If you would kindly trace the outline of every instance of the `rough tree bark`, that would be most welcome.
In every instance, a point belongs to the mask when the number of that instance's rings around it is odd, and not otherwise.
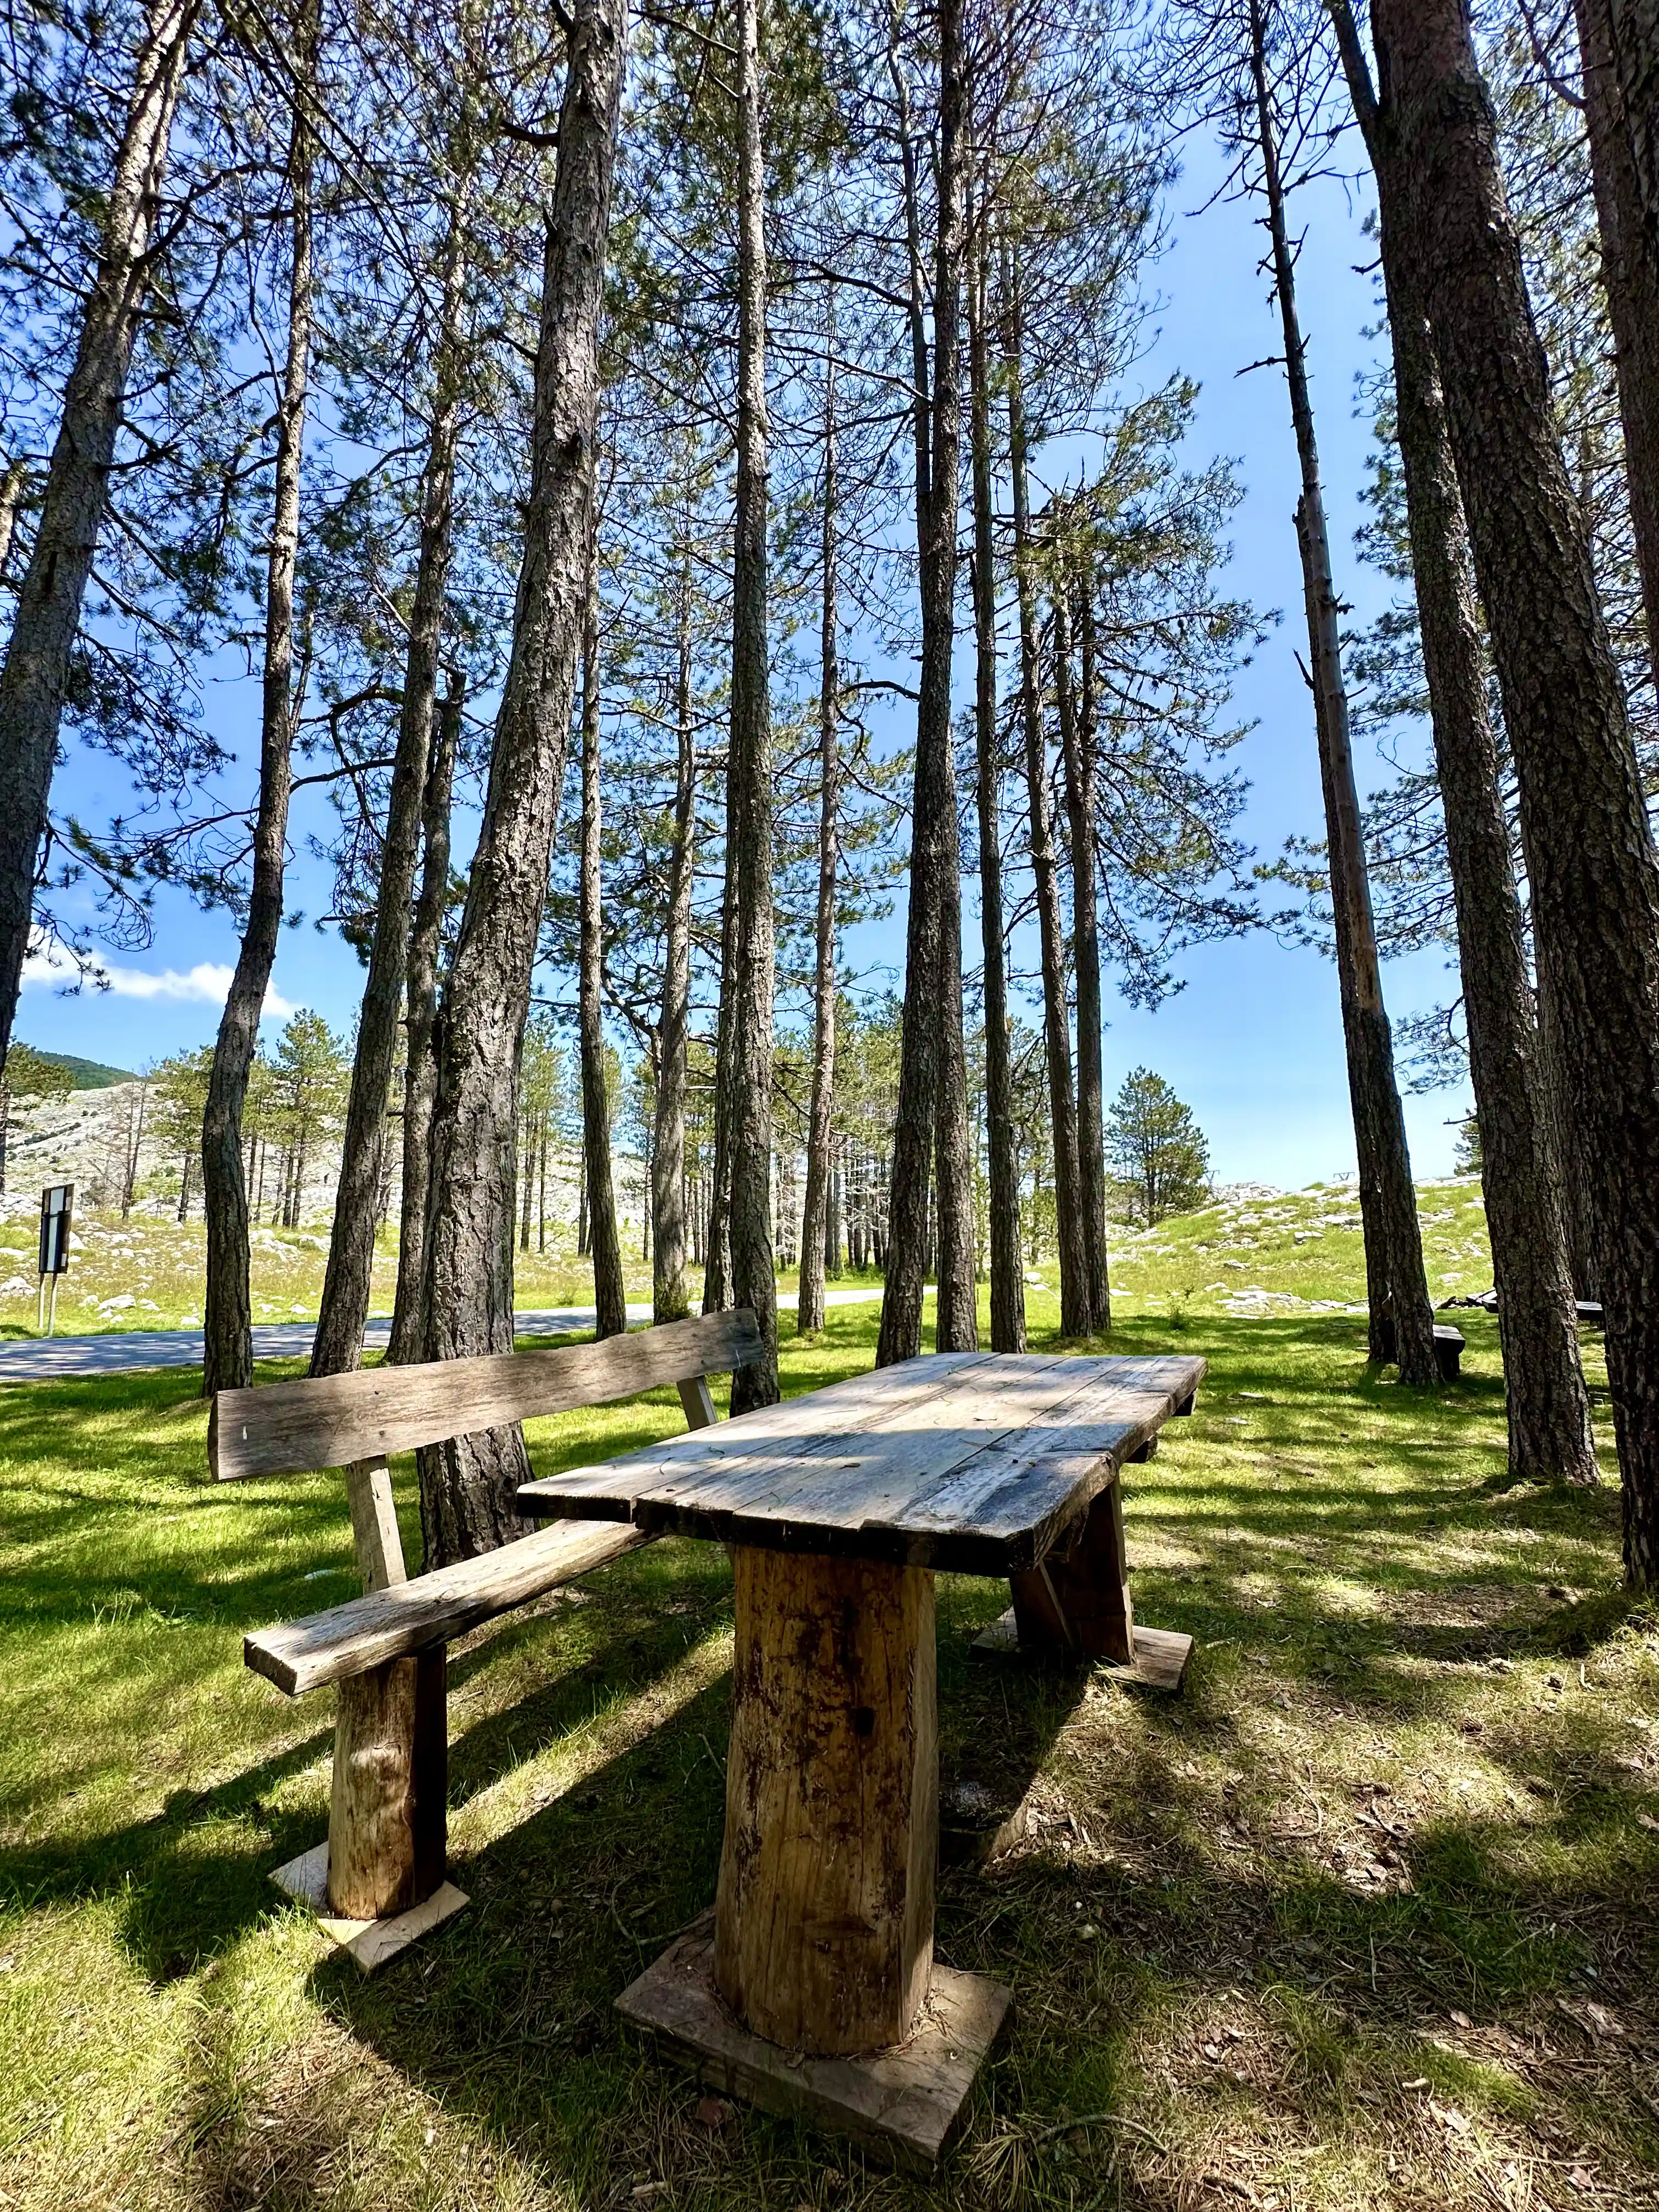
[[[939,88],[938,210],[932,285],[933,354],[930,372],[924,324],[915,143],[904,100],[900,121],[910,264],[910,318],[915,387],[915,495],[922,635],[898,1096],[890,1196],[889,1247],[877,1358],[884,1365],[919,1353],[931,1178],[937,1193],[938,1260],[935,1343],[939,1351],[973,1349],[977,1342],[972,1158],[968,1132],[961,968],[960,868],[951,703],[960,471],[961,303],[965,198],[966,109],[960,0],[939,0],[938,16]]]
[[[307,0],[295,26],[295,90],[286,171],[292,203],[288,335],[283,386],[277,406],[273,508],[267,568],[259,779],[247,914],[235,968],[215,1045],[204,1119],[202,1153],[206,1232],[204,1395],[250,1385],[252,1375],[248,1206],[242,1158],[241,1121],[262,1010],[275,958],[283,911],[286,836],[295,729],[300,708],[294,673],[294,590],[300,523],[300,489],[313,311],[312,200],[314,134],[311,115],[319,16],[318,0]]]
[[[838,531],[834,366],[835,318],[832,289],[827,316],[824,407],[824,478],[821,539],[819,735],[820,799],[814,992],[814,1042],[797,1311],[797,1333],[818,1331],[824,1326],[826,1247],[830,1208],[836,1041],[836,914],[839,808],[837,535]]]
[[[596,1299],[597,1337],[625,1334],[627,1324],[625,1289],[614,1193],[603,1018],[603,929],[601,870],[600,716],[597,515],[590,522],[588,585],[583,624],[580,720],[582,742],[580,887],[579,1029],[585,1175]]]
[[[1085,1260],[1092,1330],[1108,1332],[1111,1323],[1104,1158],[1101,987],[1094,852],[1095,799],[1092,756],[1093,672],[1085,678],[1091,727],[1085,732],[1072,678],[1073,647],[1070,563],[1062,547],[1060,579],[1053,605],[1056,703],[1061,736],[1061,754],[1073,893],[1073,959],[1076,994],[1079,1187]],[[1082,604],[1090,605],[1091,580],[1085,578]]]
[[[1607,1357],[1623,1482],[1625,1561],[1632,1584],[1659,1583],[1659,872],[1626,709],[1598,600],[1585,525],[1564,466],[1553,416],[1547,367],[1534,326],[1518,243],[1498,167],[1494,114],[1458,0],[1374,0],[1372,23],[1379,64],[1379,126],[1395,138],[1404,203],[1383,206],[1409,281],[1434,332],[1455,465],[1519,784],[1522,832],[1540,968],[1548,965],[1574,1122],[1592,1186],[1607,1310]]]
[[[359,1366],[372,1281],[379,1195],[386,1148],[386,1112],[408,958],[415,878],[419,854],[438,680],[444,603],[453,536],[453,493],[460,416],[459,318],[463,296],[465,210],[459,195],[450,213],[434,368],[433,410],[420,495],[419,546],[410,620],[398,732],[391,778],[369,960],[361,1008],[326,1270],[309,1372],[314,1376],[349,1371]]]
[[[406,1035],[398,1272],[387,1362],[394,1364],[417,1364],[424,1354],[425,1228],[429,1196],[432,1120],[437,1090],[435,1036],[441,927],[449,891],[450,816],[453,775],[465,694],[459,674],[453,674],[440,708],[422,805],[422,872],[410,930],[405,990]]]
[[[659,1057],[652,1158],[653,1321],[659,1324],[685,1317],[688,1313],[684,1157],[690,1012],[690,927],[696,832],[696,765],[693,720],[690,624],[692,586],[688,514],[687,538],[678,581],[676,702],[677,759],[674,830],[671,861],[663,987],[658,1038]]]
[[[1458,929],[1460,963],[1507,1389],[1510,1472],[1516,1480],[1596,1482],[1597,1469],[1578,1345],[1553,1110],[1528,973],[1522,914],[1515,878],[1464,520],[1429,329],[1407,290],[1385,219],[1383,264],[1394,358],[1397,432],[1402,460],[1415,592]],[[1378,131],[1375,91],[1348,0],[1328,0],[1358,118],[1375,165],[1395,159],[1392,143]]]
[[[1026,1348],[1024,1278],[1019,1241],[1018,1172],[1015,1150],[1002,899],[999,759],[996,720],[997,665],[994,526],[985,255],[981,210],[970,212],[966,244],[974,550],[972,575],[975,637],[976,788],[985,1012],[987,1123],[989,1192],[990,1333],[993,1351],[1022,1353]]]
[[[1402,1382],[1431,1388],[1437,1381],[1433,1330],[1407,1141],[1382,992],[1352,749],[1347,696],[1341,663],[1340,611],[1332,574],[1320,467],[1294,289],[1294,272],[1266,71],[1264,22],[1259,0],[1251,0],[1251,63],[1275,284],[1285,349],[1285,366],[1302,485],[1296,518],[1304,574],[1312,684],[1326,811],[1329,876],[1366,1256],[1370,1352],[1375,1359],[1397,1359]]]
[[[0,584],[4,583],[15,532],[16,519],[23,501],[28,478],[27,465],[21,459],[13,459],[0,473]]]
[[[628,40],[625,0],[580,0],[574,13],[560,124],[557,174],[545,252],[532,434],[531,485],[509,659],[468,896],[439,1022],[439,1073],[427,1231],[426,1356],[435,1360],[513,1350],[513,1214],[518,1066],[563,769],[586,600],[587,519],[593,496],[598,316],[605,276],[617,118]],[[530,1467],[517,1425],[453,1441],[421,1455],[422,1522],[428,1565],[475,1554],[523,1532],[514,1495]]]
[[[763,1359],[733,1375],[730,1409],[735,1414],[778,1400],[775,1285],[770,1202],[771,1106],[775,964],[767,556],[769,430],[765,380],[768,294],[760,57],[760,0],[738,0],[737,16],[739,106],[738,445],[734,521],[733,635],[730,762],[735,846],[728,858],[733,952],[727,1111],[731,1288],[733,1304],[755,1310],[765,1351]]]
[[[1615,369],[1633,529],[1646,617],[1650,665],[1659,671],[1659,203],[1654,197],[1659,167],[1659,13],[1649,0],[1574,0],[1604,284],[1614,341]]]
[[[137,49],[132,88],[105,211],[99,259],[90,286],[32,546],[17,597],[0,680],[0,1066],[9,1046],[33,915],[33,891],[72,652],[104,512],[137,321],[152,272],[149,252],[174,112],[198,0],[150,0]]]
[[[702,1310],[708,1313],[728,1309],[733,1303],[731,1293],[729,1100],[732,1079],[732,1034],[737,953],[735,894],[733,870],[738,839],[737,794],[731,778],[728,760],[724,878],[722,896],[720,981],[717,1013],[713,1154],[708,1187]]]
[[[1064,965],[1064,934],[1049,804],[1041,684],[1028,473],[1027,434],[1020,381],[1021,331],[1015,279],[1005,288],[1011,298],[1006,358],[1021,672],[1021,702],[1031,857],[1039,923],[1044,1005],[1044,1037],[1053,1147],[1062,1334],[1068,1337],[1087,1336],[1093,1328],[1079,1192],[1079,1158]]]

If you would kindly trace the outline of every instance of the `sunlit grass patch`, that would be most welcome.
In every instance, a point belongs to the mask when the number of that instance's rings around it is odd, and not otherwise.
[[[663,1542],[454,1646],[451,1663],[452,1866],[471,1905],[367,1984],[266,1878],[325,1827],[332,1709],[326,1693],[289,1703],[240,1664],[246,1630],[329,1604],[353,1589],[344,1502],[335,1475],[210,1486],[197,1377],[177,1371],[0,1391],[0,2203],[21,2207],[1178,2207],[1277,2202],[1284,2212],[1640,2203],[1659,2177],[1653,1888],[1659,1872],[1659,1626],[1619,1590],[1617,1495],[1507,1488],[1494,1325],[1471,1314],[1466,1381],[1419,1395],[1369,1369],[1357,1316],[1124,1317],[1113,1348],[1204,1352],[1212,1369],[1197,1408],[1125,1482],[1138,1615],[1199,1639],[1185,1693],[1173,1701],[970,1657],[969,1640],[1006,1602],[1001,1585],[947,1577],[939,1589],[942,1778],[1026,1814],[1024,1838],[988,1865],[954,1861],[940,1877],[939,1955],[1012,1983],[1015,2020],[981,2080],[965,2139],[932,2185],[886,2177],[848,2148],[741,2109],[700,2121],[697,2094],[617,2027],[615,1994],[713,1894],[723,1808],[731,1577],[720,1547]],[[678,1432],[684,1418],[672,1390],[532,1425],[532,1453],[550,1471]],[[877,1309],[833,1309],[821,1336],[781,1338],[785,1389],[810,1389],[872,1363]],[[411,1469],[397,1466],[405,1547],[419,1557]],[[1031,1291],[1033,1340],[1050,1340],[1054,1300]]]

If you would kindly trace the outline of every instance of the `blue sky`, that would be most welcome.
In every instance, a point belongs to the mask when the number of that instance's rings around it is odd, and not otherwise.
[[[1192,459],[1232,454],[1248,493],[1235,521],[1233,591],[1285,616],[1241,679],[1237,704],[1257,725],[1235,757],[1252,785],[1243,833],[1268,860],[1291,834],[1321,835],[1322,817],[1311,706],[1295,656],[1306,651],[1294,530],[1297,470],[1282,372],[1269,367],[1240,377],[1243,365],[1278,350],[1278,331],[1258,266],[1261,237],[1243,207],[1222,202],[1195,214],[1212,181],[1208,149],[1195,141],[1171,202],[1171,244],[1154,277],[1164,306],[1142,374],[1150,386],[1179,368],[1201,382]],[[1136,1064],[1156,1067],[1197,1111],[1220,1179],[1258,1178],[1290,1188],[1352,1170],[1353,1156],[1334,972],[1326,961],[1261,933],[1186,955],[1180,994],[1149,1015],[1108,992],[1108,1089]],[[1375,342],[1363,334],[1376,318],[1361,208],[1335,184],[1304,192],[1297,213],[1307,233],[1298,279],[1340,589],[1363,623],[1384,603],[1385,580],[1362,568],[1353,550],[1370,427],[1354,416],[1356,374],[1374,360]],[[236,943],[229,921],[171,896],[158,903],[155,943],[143,951],[111,955],[112,990],[67,996],[46,975],[26,984],[18,1033],[34,1043],[132,1067],[211,1039]],[[362,969],[349,948],[307,923],[283,932],[269,1013],[307,1005],[349,1030],[361,990]],[[1406,1100],[1414,1166],[1422,1176],[1449,1171],[1463,1091]],[[1395,1019],[1453,994],[1442,956],[1432,953],[1390,964],[1384,980]],[[327,904],[327,874],[305,851],[305,831],[322,818],[296,806],[290,903],[313,914]],[[860,963],[902,965],[902,915],[858,933],[848,951]],[[221,729],[252,730],[258,688],[245,679],[216,687],[209,711]],[[64,771],[57,799],[97,817],[100,764],[78,758]],[[1382,779],[1372,755],[1359,760],[1362,797]]]

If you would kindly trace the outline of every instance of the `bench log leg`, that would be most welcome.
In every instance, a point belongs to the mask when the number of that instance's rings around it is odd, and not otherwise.
[[[410,1658],[395,1660],[340,1682],[330,1823],[328,1900],[332,1913],[353,1920],[387,1919],[425,1901],[444,1883],[447,1790],[446,1650],[441,1645]]]

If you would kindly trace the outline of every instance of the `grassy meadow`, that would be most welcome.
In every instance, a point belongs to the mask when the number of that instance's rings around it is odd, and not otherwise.
[[[332,1712],[327,1692],[291,1703],[241,1666],[242,1633],[351,1593],[349,1532],[337,1477],[210,1486],[198,1376],[186,1370],[0,1389],[0,2208],[309,2212],[311,2208],[708,2208],[708,2212],[1260,2207],[1266,2212],[1637,2205],[1659,2197],[1659,1620],[1620,1589],[1617,1490],[1565,1494],[1507,1484],[1495,1328],[1472,1314],[1463,1381],[1419,1395],[1367,1366],[1344,1224],[1294,1241],[1333,1193],[1176,1224],[1123,1248],[1116,1349],[1202,1351],[1212,1364],[1198,1410],[1126,1484],[1138,1614],[1198,1639],[1179,1698],[969,1656],[969,1640],[1006,1602],[1002,1585],[942,1577],[939,1636],[945,1844],[938,1953],[1012,1984],[1012,2025],[978,2082],[965,2134],[932,2181],[897,2179],[837,2141],[709,2099],[620,2027],[611,2000],[712,1896],[720,1844],[731,1633],[730,1572],[719,1547],[664,1541],[451,1650],[451,1861],[470,1908],[370,1981],[338,1960],[267,1874],[325,1832]],[[673,1392],[532,1426],[544,1469],[675,1431],[682,1417]],[[876,1308],[834,1310],[821,1337],[784,1343],[785,1389],[816,1389],[872,1361]],[[981,1864],[957,1814],[967,1802],[1029,1812],[1023,1839]],[[1482,1288],[1467,1197],[1453,1188],[1439,1228]],[[1298,1304],[1225,1310],[1223,1279]],[[410,1470],[399,1468],[406,1547],[419,1555]],[[1054,1302],[1031,1289],[1034,1340],[1052,1337]]]
[[[1313,1186],[1297,1193],[1224,1201],[1146,1231],[1114,1225],[1112,1281],[1125,1315],[1346,1311],[1364,1297],[1364,1258],[1356,1190],[1352,1182]],[[116,1215],[79,1214],[70,1268],[58,1287],[58,1333],[78,1334],[200,1324],[204,1291],[204,1224],[136,1211],[125,1224]],[[1490,1287],[1491,1266],[1478,1178],[1462,1177],[1419,1187],[1430,1289],[1437,1300]],[[329,1243],[327,1222],[308,1222],[294,1230],[259,1224],[252,1231],[252,1305],[258,1322],[316,1318]],[[592,1303],[592,1268],[567,1232],[517,1256],[517,1303],[525,1310]],[[21,1211],[0,1220],[0,1337],[33,1334],[37,1298],[35,1217]],[[370,1311],[389,1315],[396,1287],[398,1242],[394,1225],[379,1238]],[[632,1231],[623,1252],[629,1297],[649,1299],[651,1272]],[[1032,1294],[1056,1286],[1052,1264],[1031,1268]]]

